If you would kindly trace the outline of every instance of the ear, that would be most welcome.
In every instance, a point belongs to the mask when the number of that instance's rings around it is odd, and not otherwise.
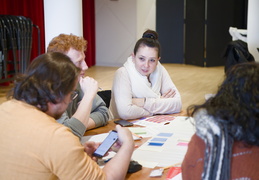
[[[48,109],[45,113],[52,117],[54,117],[53,112],[53,111],[55,108],[55,104],[54,104],[50,102],[47,103]]]
[[[135,57],[134,53],[131,54],[132,58],[132,60],[135,64]]]
[[[161,58],[160,56],[158,59],[158,62]]]

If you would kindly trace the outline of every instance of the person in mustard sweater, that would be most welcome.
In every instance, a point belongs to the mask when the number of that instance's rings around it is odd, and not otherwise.
[[[72,133],[71,129],[55,121],[63,114],[69,103],[75,99],[76,95],[75,91],[76,89],[81,70],[74,65],[68,56],[57,52],[40,55],[34,59],[24,74],[18,77],[14,83],[14,87],[9,96],[9,100],[0,105],[0,179],[29,179],[36,180],[58,179],[103,180],[120,180],[125,178],[129,165],[134,147],[134,143],[131,132],[126,128],[116,126],[119,140],[116,145],[121,145],[114,157],[101,169],[94,160],[93,153],[98,146],[98,143],[90,142],[86,142],[83,146],[80,142],[79,138]],[[87,94],[89,100],[93,100],[99,87],[96,84]]]

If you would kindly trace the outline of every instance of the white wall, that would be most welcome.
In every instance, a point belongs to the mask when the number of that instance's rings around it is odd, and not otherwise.
[[[259,19],[259,9],[258,11],[259,4],[259,0],[249,0],[248,3],[248,11],[247,30],[247,40],[249,52],[253,55],[256,61],[259,62]]]
[[[46,49],[51,39],[56,36],[62,33],[69,34],[71,33],[79,36],[83,36],[82,12],[82,0],[44,0],[44,11],[45,33],[45,47]]]
[[[148,29],[156,30],[156,0],[137,0],[137,39],[141,38],[144,32]]]
[[[147,28],[155,30],[155,7],[156,1],[154,0],[100,0],[95,0],[96,36],[96,66],[121,66],[126,60],[128,56],[132,53],[135,43],[142,35],[142,34]]]

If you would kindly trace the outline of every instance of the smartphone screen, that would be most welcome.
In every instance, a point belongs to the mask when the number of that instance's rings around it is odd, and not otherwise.
[[[114,123],[118,124],[124,127],[127,126],[133,126],[133,123],[130,122],[126,120],[116,120],[118,121],[114,121]]]
[[[94,156],[99,157],[103,157],[108,151],[111,147],[117,140],[118,138],[117,131],[113,130],[112,130],[105,139],[96,150],[93,154]]]

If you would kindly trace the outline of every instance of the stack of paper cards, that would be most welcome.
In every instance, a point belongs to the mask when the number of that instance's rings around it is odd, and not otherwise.
[[[167,141],[168,137],[170,137],[174,134],[172,133],[159,133],[158,135],[157,133],[157,137],[155,137],[148,141],[148,146],[163,146],[166,141]]]
[[[158,116],[154,116],[142,118],[139,120],[132,122],[132,123],[136,125],[145,126],[164,125],[170,123],[170,121],[174,120],[175,118],[174,116],[164,115],[156,115]]]

